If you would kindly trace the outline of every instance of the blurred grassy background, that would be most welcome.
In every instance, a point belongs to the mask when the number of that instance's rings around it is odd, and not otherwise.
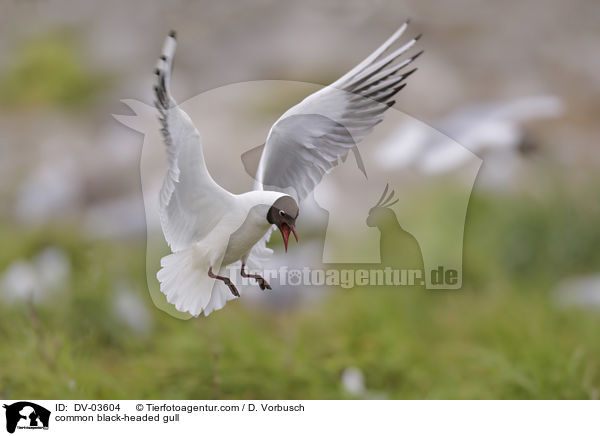
[[[434,7],[415,1],[292,3],[288,6],[266,0],[252,7],[235,3],[180,2],[168,7],[156,2],[135,2],[99,7],[90,2],[9,1],[0,23],[0,203],[0,270],[2,285],[23,279],[47,248],[57,251],[60,265],[68,265],[58,287],[28,299],[0,293],[0,397],[13,398],[354,398],[340,382],[345,369],[356,366],[363,373],[367,391],[362,397],[397,398],[599,398],[600,381],[600,313],[593,303],[569,306],[556,299],[556,289],[565,278],[595,274],[600,268],[600,206],[598,166],[598,97],[597,56],[584,53],[596,45],[598,6],[586,1],[576,5],[536,1],[512,2],[500,11],[491,3],[441,2]],[[402,98],[402,108],[425,122],[469,100],[554,92],[567,102],[568,113],[562,120],[533,129],[542,146],[542,157],[535,160],[532,187],[495,194],[476,188],[469,207],[465,232],[463,289],[458,291],[397,290],[378,288],[335,289],[318,305],[274,312],[250,309],[237,300],[208,317],[181,322],[153,307],[146,288],[144,224],[139,179],[140,137],[112,120],[109,114],[123,111],[118,99],[133,96],[150,103],[151,73],[157,49],[169,28],[178,28],[188,39],[178,54],[176,93],[183,96],[235,81],[272,78],[325,83],[336,77],[387,37],[407,15],[415,18],[417,28],[426,31],[428,56]],[[101,234],[88,231],[99,206],[118,225]],[[38,186],[53,186],[55,174],[66,175],[68,189],[30,197]],[[506,27],[499,18],[513,6],[519,10]],[[264,107],[278,107],[276,95]]]
[[[493,202],[474,195],[471,202],[465,240],[465,287],[459,291],[436,291],[359,288],[333,291],[318,309],[271,313],[251,311],[238,300],[207,318],[179,321],[152,307],[144,282],[144,247],[139,244],[96,243],[92,245],[70,230],[45,229],[32,233],[3,230],[3,266],[11,259],[5,253],[28,259],[47,245],[62,247],[74,264],[68,287],[45,305],[0,306],[3,369],[0,378],[3,397],[69,398],[348,398],[339,381],[344,369],[351,366],[362,369],[369,392],[388,398],[598,398],[600,346],[597,337],[600,320],[597,312],[558,306],[550,297],[554,282],[564,275],[593,269],[600,260],[598,250],[600,210],[597,203],[592,215],[585,202],[565,208],[562,202],[534,202],[529,198],[510,198]],[[141,332],[133,329],[113,311],[117,282],[126,282],[151,314],[150,328]],[[573,216],[580,219],[573,227]]]
[[[107,82],[106,78],[93,71],[85,69],[85,65],[78,56],[82,47],[76,47],[74,35],[64,32],[54,32],[40,35],[32,40],[23,43],[22,47],[18,48],[13,61],[0,78],[0,103],[6,107],[13,109],[21,107],[58,106],[69,108],[80,108],[94,103],[93,98],[106,88]]]

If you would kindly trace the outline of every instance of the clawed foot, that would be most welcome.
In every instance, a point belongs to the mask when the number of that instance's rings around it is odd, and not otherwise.
[[[272,290],[272,289],[269,283],[261,276],[257,274],[247,274],[245,271],[245,264],[242,264],[242,267],[240,272],[242,277],[249,278],[255,278],[261,290],[263,290],[263,291],[267,289]]]
[[[259,275],[255,275],[254,279],[255,278],[256,279],[261,290],[263,290],[263,291],[267,289],[272,290],[272,289],[268,282],[266,282],[266,280]]]

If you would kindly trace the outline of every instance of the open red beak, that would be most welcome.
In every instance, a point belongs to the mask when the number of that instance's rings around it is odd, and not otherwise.
[[[296,240],[298,243],[298,237],[294,226],[289,227],[286,223],[282,223],[280,227],[279,227],[281,232],[284,243],[285,251],[287,252],[288,247],[288,243],[290,231],[294,234]]]

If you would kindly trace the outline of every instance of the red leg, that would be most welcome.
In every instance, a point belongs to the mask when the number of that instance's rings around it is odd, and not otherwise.
[[[239,298],[240,294],[235,286],[228,277],[226,277],[214,274],[211,266],[208,271],[208,276],[215,279],[223,281],[229,288],[233,295]]]

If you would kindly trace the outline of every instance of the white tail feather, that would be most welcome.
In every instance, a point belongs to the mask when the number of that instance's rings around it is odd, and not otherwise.
[[[209,315],[212,311],[221,309],[229,299],[234,298],[228,288],[220,281],[216,281],[208,276],[207,256],[202,256],[195,247],[164,256],[161,260],[161,269],[157,274],[161,292],[165,294],[169,303],[175,305],[176,309],[182,312],[187,312],[196,317],[204,312],[205,316]]]

